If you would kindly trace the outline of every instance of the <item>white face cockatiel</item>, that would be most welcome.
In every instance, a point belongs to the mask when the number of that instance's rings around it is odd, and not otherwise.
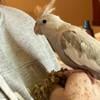
[[[87,34],[85,30],[76,26],[70,24],[64,21],[58,16],[55,15],[51,13],[54,9],[52,9],[52,6],[55,1],[56,0],[52,0],[45,8],[45,9],[41,11],[41,15],[38,18],[36,22],[35,27],[34,29],[37,34],[41,34],[45,35],[52,47],[59,56],[64,63],[75,69],[78,68],[85,69],[91,72],[93,72],[100,80],[100,42],[93,38],[89,35]]]

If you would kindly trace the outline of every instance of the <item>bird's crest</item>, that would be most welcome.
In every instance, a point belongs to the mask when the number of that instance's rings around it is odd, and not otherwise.
[[[50,0],[48,4],[46,4],[42,9],[40,6],[36,6],[35,10],[34,11],[34,12],[36,16],[37,17],[38,17],[50,14],[51,13],[56,9],[54,8],[53,7],[56,0]]]

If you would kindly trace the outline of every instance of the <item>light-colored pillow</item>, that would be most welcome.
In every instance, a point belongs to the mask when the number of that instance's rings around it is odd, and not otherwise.
[[[13,90],[13,91],[17,91],[19,93],[23,96],[25,100],[31,100],[31,95],[30,97],[29,90],[31,93],[32,87],[33,85],[41,79],[47,74],[47,71],[57,70],[60,68],[58,62],[57,64],[56,58],[53,51],[52,50],[45,37],[43,36],[36,36],[34,32],[34,28],[35,20],[27,14],[24,12],[15,8],[5,6],[1,5],[0,8],[1,17],[0,18],[0,59],[2,63],[1,65],[0,63],[0,73],[5,79],[8,84]],[[39,62],[44,66],[42,66],[37,62]]]

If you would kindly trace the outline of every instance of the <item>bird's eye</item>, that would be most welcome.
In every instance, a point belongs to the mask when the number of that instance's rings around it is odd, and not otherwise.
[[[43,24],[46,24],[47,22],[48,21],[44,19],[43,21],[42,19]]]

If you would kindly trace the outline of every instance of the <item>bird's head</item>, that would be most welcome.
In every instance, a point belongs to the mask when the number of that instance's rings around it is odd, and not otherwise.
[[[53,4],[54,4],[55,0],[51,0],[48,5],[46,5],[42,10],[38,5],[37,9],[40,11],[36,11],[36,13],[39,12],[38,17],[36,21],[34,29],[36,34],[44,34],[44,35],[49,33],[47,32],[51,33],[49,32],[54,32],[58,29],[61,24],[62,21],[59,16],[52,14],[52,13],[55,9],[56,8],[52,8]]]

